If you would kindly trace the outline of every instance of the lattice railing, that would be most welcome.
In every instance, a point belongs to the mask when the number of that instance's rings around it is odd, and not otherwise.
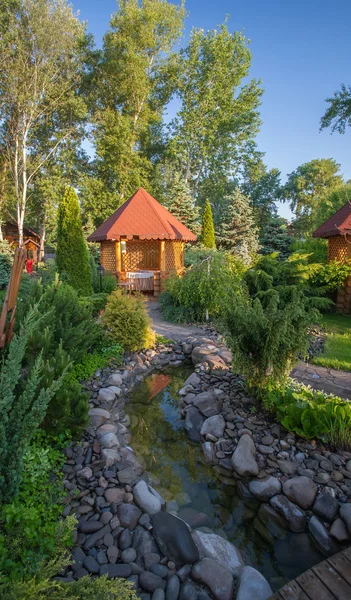
[[[101,243],[101,263],[105,270],[115,272],[116,270],[116,242],[110,241],[105,241]]]
[[[122,254],[122,271],[152,270],[159,269],[160,263],[160,246],[159,241],[150,241],[128,241],[126,245],[126,252]]]
[[[337,260],[341,262],[345,261],[348,257],[348,244],[346,240],[343,236],[337,236],[335,237],[329,238],[328,243],[328,261]]]
[[[181,271],[184,265],[184,243],[180,241],[166,241],[165,248],[166,257],[165,264],[165,268],[166,272],[175,271]]]

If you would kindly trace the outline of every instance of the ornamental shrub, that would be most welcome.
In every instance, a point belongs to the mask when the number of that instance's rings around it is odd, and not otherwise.
[[[337,290],[342,288],[347,277],[351,276],[351,261],[350,259],[344,262],[340,262],[336,260],[330,262],[324,265],[319,265],[315,270],[313,277],[313,282],[320,287],[324,286],[327,290],[332,291]]]
[[[0,289],[4,289],[8,284],[10,277],[12,267],[13,259],[13,252],[14,254],[13,248],[9,243],[9,242],[5,240],[1,240],[0,243]]]
[[[92,276],[89,264],[89,256],[87,246],[83,234],[78,198],[73,188],[67,187],[58,208],[57,245],[56,258],[58,271],[73,288],[77,290],[80,295],[89,295],[92,290]]]
[[[202,217],[201,244],[206,248],[215,248],[216,246],[215,233],[213,219],[211,204],[207,198],[205,205]]]
[[[108,336],[115,343],[121,344],[126,350],[135,351],[151,347],[155,342],[155,335],[151,328],[151,321],[147,313],[145,305],[145,300],[141,294],[126,294],[123,290],[117,289],[109,296],[106,307],[101,319],[102,324],[105,329]]]

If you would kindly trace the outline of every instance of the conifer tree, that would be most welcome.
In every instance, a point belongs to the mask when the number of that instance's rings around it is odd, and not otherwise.
[[[215,248],[216,246],[215,234],[214,227],[212,211],[211,204],[207,198],[205,205],[202,217],[202,223],[201,242],[205,248]]]
[[[255,224],[253,213],[249,198],[242,193],[237,187],[232,194],[226,197],[226,209],[224,213],[222,222],[220,224],[217,238],[220,249],[227,251],[237,256],[247,264],[251,263],[251,257],[259,250],[258,234],[258,230]]]
[[[177,173],[173,180],[169,185],[167,193],[166,208],[180,221],[193,232],[196,233],[199,228],[199,209],[196,207],[188,185],[180,175]]]
[[[59,273],[64,276],[69,284],[78,291],[80,295],[89,295],[92,290],[92,279],[91,270],[89,264],[89,257],[87,248],[83,233],[78,198],[73,188],[67,187],[59,207],[58,213],[57,246],[56,259]]]

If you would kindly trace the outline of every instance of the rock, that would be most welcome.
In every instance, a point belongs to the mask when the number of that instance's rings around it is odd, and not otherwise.
[[[121,559],[123,563],[129,563],[134,562],[134,561],[137,557],[137,553],[135,549],[130,547],[122,551],[121,555]]]
[[[102,564],[99,571],[100,576],[107,575],[108,579],[121,577],[126,578],[128,577],[133,573],[129,564]]]
[[[284,495],[278,495],[273,497],[270,501],[271,506],[279,512],[286,520],[288,524],[290,530],[296,532],[301,532],[305,530],[306,524],[306,516],[304,512],[295,504],[291,502]]]
[[[295,474],[297,468],[297,464],[289,460],[284,460],[278,459],[277,462],[278,466],[282,473],[286,474],[287,475],[291,475]]]
[[[255,451],[256,453],[255,445],[253,441],[251,436],[244,434],[240,439],[238,444],[232,456],[232,463],[235,470],[239,475],[244,476],[255,476],[259,473],[259,468],[255,459]]]
[[[166,584],[165,580],[154,574],[149,571],[143,571],[139,576],[139,584],[145,591],[153,593],[158,588],[165,590],[166,588]]]
[[[184,384],[183,387],[185,387],[188,385],[190,385],[194,387],[198,386],[201,382],[201,379],[194,371],[187,379]]]
[[[281,482],[277,478],[270,476],[263,479],[251,480],[248,486],[251,493],[258,498],[263,502],[269,501],[271,497],[281,493]]]
[[[118,470],[117,476],[120,483],[123,484],[134,485],[136,482],[138,477],[137,476],[133,467],[128,467],[119,471]]]
[[[119,555],[119,551],[117,547],[116,549],[116,546],[109,546],[106,552],[108,558],[108,562],[112,564],[115,564],[117,561]]]
[[[120,461],[121,457],[117,450],[111,449],[102,449],[101,451],[101,455],[102,459],[107,467],[113,466],[115,464]]]
[[[122,385],[123,381],[122,377],[119,372],[113,372],[109,377],[106,382],[106,386],[115,386],[119,387]]]
[[[86,557],[86,555],[80,547],[76,547],[72,552],[72,557],[75,563],[73,569],[77,569],[83,566],[84,561]]]
[[[338,542],[343,543],[349,540],[350,536],[346,526],[343,520],[338,518],[334,522],[331,527],[330,531],[330,535],[338,541]]]
[[[125,490],[123,489],[118,488],[114,487],[115,488],[109,488],[105,490],[104,495],[108,503],[114,503],[118,505],[123,503],[125,494]]]
[[[326,555],[330,556],[336,553],[339,549],[335,541],[331,537],[322,522],[316,516],[312,516],[308,524],[308,529],[311,536],[316,545],[321,552]]]
[[[187,580],[190,575],[191,571],[191,566],[189,565],[185,565],[182,567],[177,571],[177,575],[180,581],[183,583]]]
[[[97,399],[100,402],[110,402],[114,400],[115,398],[115,393],[111,390],[107,388],[101,388],[99,391]]]
[[[179,595],[180,591],[180,581],[177,575],[172,575],[169,579],[167,583],[166,592],[166,600],[178,600]]]
[[[215,355],[208,355],[204,357],[204,363],[205,361],[208,365],[210,369],[210,373],[214,375],[221,375],[229,370],[229,368],[225,361],[219,356]]]
[[[156,575],[157,575],[163,579],[164,579],[167,577],[168,573],[168,568],[164,565],[157,563],[158,564],[153,564],[150,569],[150,571]]]
[[[91,548],[108,533],[110,533],[111,529],[109,525],[108,524],[104,526],[98,531],[93,533],[85,539],[84,548],[85,550],[89,550]]]
[[[205,513],[197,511],[189,507],[183,509],[179,512],[178,517],[184,521],[193,529],[204,526],[210,525],[210,521],[209,517]]]
[[[207,418],[218,414],[222,411],[223,403],[217,396],[213,391],[206,391],[197,395],[197,399],[193,402],[193,406],[197,408]]]
[[[148,553],[143,556],[144,561],[145,569],[149,571],[152,566],[152,565],[157,564],[159,563],[161,559],[159,554],[155,553]]]
[[[98,439],[100,443],[102,448],[106,449],[117,448],[120,446],[119,441],[117,437],[114,433],[106,433]]]
[[[283,485],[283,492],[291,501],[299,506],[304,509],[308,509],[313,503],[316,497],[317,491],[317,486],[314,481],[306,477],[302,476],[297,476],[293,478],[286,481]]]
[[[93,533],[99,530],[103,527],[103,523],[99,521],[86,521],[78,524],[78,527],[81,532],[86,533]]]
[[[161,588],[157,588],[153,593],[151,600],[165,600],[165,592]]]
[[[160,512],[152,517],[154,537],[161,551],[167,557],[175,562],[177,566],[181,566],[185,564],[193,564],[199,557],[199,553],[186,524],[180,519],[169,513],[164,512]]]
[[[84,560],[84,566],[90,574],[95,574],[99,573],[100,566],[93,556],[88,555]]]
[[[110,413],[107,411],[103,409],[97,408],[93,408],[89,410],[89,415],[91,423],[94,427],[98,427],[102,425],[109,419],[110,419]]]
[[[133,539],[132,536],[131,532],[127,529],[125,529],[120,536],[118,541],[119,547],[122,551],[131,547]]]
[[[217,561],[234,576],[237,577],[244,565],[244,562],[240,552],[235,546],[217,534],[212,533],[208,534],[199,530],[192,533],[193,539],[198,549],[201,558],[206,557]]]
[[[194,580],[206,585],[210,590],[216,600],[232,600],[234,589],[234,582],[232,574],[218,562],[210,558],[203,558],[200,562],[193,566],[191,575]]]
[[[185,582],[181,587],[179,600],[197,600],[197,591],[193,583],[189,582]]]
[[[186,412],[185,423],[185,428],[189,437],[191,441],[198,442],[200,441],[200,433],[205,419],[199,410],[193,406],[190,406]]]
[[[134,532],[132,546],[137,550],[138,556],[144,556],[147,554],[158,554],[159,550],[153,536],[145,529],[141,526],[137,526]]]
[[[141,480],[133,487],[133,492],[134,500],[138,507],[150,515],[154,515],[160,511],[162,507],[162,504],[159,498],[154,495],[150,490],[150,488],[145,481]]]
[[[258,519],[262,524],[267,532],[268,537],[271,539],[285,539],[287,536],[287,530],[288,528],[287,523],[283,516],[276,511],[273,507],[268,504],[261,504],[261,505],[257,514]],[[262,530],[260,527],[259,529],[262,535]]]
[[[216,346],[209,344],[208,345],[196,346],[193,350],[191,355],[192,361],[195,366],[203,361],[205,357],[210,355],[213,354],[217,354],[218,350]]]
[[[202,446],[203,453],[206,461],[207,462],[212,465],[214,465],[218,463],[218,459],[216,456],[216,452],[215,447],[213,443],[208,441],[203,443]]]
[[[117,513],[122,527],[126,528],[130,530],[134,530],[137,525],[140,518],[142,514],[141,510],[133,504],[122,504],[118,506]]]
[[[313,506],[312,511],[324,520],[330,522],[334,521],[339,509],[339,502],[329,493],[326,492],[319,495],[316,500]]]
[[[345,503],[347,504],[342,504],[340,508],[340,515],[343,520],[345,523],[349,534],[351,534],[351,504],[349,503]]]
[[[269,584],[262,574],[255,569],[249,566],[245,566],[241,572],[239,582],[239,588],[237,593],[236,600],[267,600],[272,596],[273,592]]]
[[[217,438],[221,438],[223,435],[225,427],[225,421],[222,415],[214,415],[214,416],[207,418],[204,422],[201,429],[201,434],[204,438],[208,434],[212,435]]]

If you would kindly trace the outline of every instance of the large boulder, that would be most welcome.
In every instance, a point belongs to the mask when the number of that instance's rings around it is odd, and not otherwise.
[[[240,575],[239,588],[237,593],[236,600],[267,600],[272,596],[273,592],[269,584],[262,574],[250,566],[245,566],[242,570]]]
[[[193,566],[191,574],[192,578],[196,581],[207,586],[210,590],[216,600],[232,600],[234,589],[234,580],[232,575],[225,567],[215,560],[208,558],[203,558],[200,562]]]
[[[229,367],[223,359],[219,356],[214,355],[211,355],[204,357],[204,361],[208,364],[210,371],[211,374],[216,375],[221,375],[226,372],[229,371]]]
[[[107,410],[99,408],[94,408],[90,409],[88,414],[89,414],[90,419],[93,426],[98,427],[102,425],[110,418],[110,414]]]
[[[221,438],[223,436],[225,427],[225,421],[222,415],[214,415],[214,416],[207,418],[204,422],[201,429],[201,435],[205,437],[208,433],[209,434],[217,438]]]
[[[194,542],[187,526],[182,520],[169,513],[163,512],[162,511],[152,517],[153,529],[153,533],[161,552],[171,560],[175,562],[177,566],[181,566],[185,564],[191,564],[195,562],[199,559],[199,553],[196,545]]]
[[[338,512],[339,508],[339,502],[329,493],[325,492],[320,494],[317,498],[313,506],[313,512],[324,520],[329,522],[333,522]]]
[[[115,449],[105,448],[101,450],[101,457],[103,461],[105,466],[108,467],[112,466],[119,462],[121,459],[121,454]]]
[[[350,503],[346,503],[341,505],[340,510],[340,517],[342,518],[345,523],[349,533],[351,534],[351,505]]]
[[[308,509],[313,503],[316,497],[317,491],[317,486],[315,482],[311,479],[307,477],[303,476],[298,476],[284,482],[283,487],[283,492],[288,498],[292,502],[304,509]]]
[[[112,386],[120,387],[122,385],[123,381],[121,374],[118,372],[113,372],[109,377],[106,382],[106,385],[107,387]]]
[[[144,512],[146,512],[150,515],[154,515],[160,511],[162,507],[162,503],[159,497],[156,496],[148,485],[145,481],[141,480],[133,487],[133,493],[135,504]]]
[[[193,539],[198,549],[201,558],[211,558],[221,563],[233,576],[237,577],[241,571],[244,565],[244,561],[240,552],[235,546],[217,534],[207,533],[197,530],[192,533]]]
[[[208,441],[203,443],[202,446],[203,453],[206,461],[207,462],[212,465],[216,465],[218,462],[218,458],[216,457],[216,453],[215,446],[213,443]]]
[[[242,435],[236,448],[232,456],[232,463],[235,470],[239,475],[244,476],[254,476],[258,475],[259,469],[258,465],[255,459],[255,455],[256,451],[254,443],[251,436],[247,434]]]
[[[313,540],[320,551],[327,556],[330,556],[338,552],[340,548],[333,538],[330,536],[328,531],[325,527],[321,520],[317,517],[313,515],[310,520],[308,524],[308,530]]]
[[[262,479],[252,480],[250,481],[248,486],[251,493],[263,502],[269,501],[271,497],[281,493],[281,482],[276,478],[272,476],[269,476]]]
[[[213,354],[217,354],[218,352],[218,348],[212,344],[205,344],[200,346],[196,346],[193,350],[191,355],[193,364],[196,365],[202,362],[206,356]]]
[[[204,417],[198,409],[191,405],[186,412],[185,424],[185,428],[189,437],[191,441],[198,442],[200,441],[200,434],[204,421]]]
[[[142,515],[141,511],[138,507],[133,504],[126,504],[124,503],[118,506],[117,513],[122,527],[126,528],[130,530],[134,530],[138,523],[139,519]]]
[[[294,532],[301,532],[305,530],[306,524],[306,516],[304,512],[295,504],[291,502],[288,498],[281,494],[273,497],[270,501],[271,506],[281,514],[286,520],[290,530]]]
[[[153,537],[150,532],[146,530],[143,526],[139,525],[135,529],[132,540],[132,545],[137,551],[138,556],[141,561],[145,555],[151,555],[149,554],[158,555],[159,550],[156,543]],[[119,543],[120,541],[121,538],[119,538]],[[120,542],[119,546],[120,548]]]
[[[222,410],[223,406],[223,402],[219,399],[216,393],[212,391],[206,391],[197,395],[197,398],[194,400],[193,405],[195,407],[206,417],[210,417],[214,415],[218,415]]]
[[[100,402],[110,402],[114,400],[115,399],[115,395],[114,391],[108,388],[101,388],[99,391],[97,399]]]
[[[199,376],[194,372],[189,376],[185,382],[184,381],[183,387],[185,387],[188,385],[195,387],[201,383],[201,380]]]

